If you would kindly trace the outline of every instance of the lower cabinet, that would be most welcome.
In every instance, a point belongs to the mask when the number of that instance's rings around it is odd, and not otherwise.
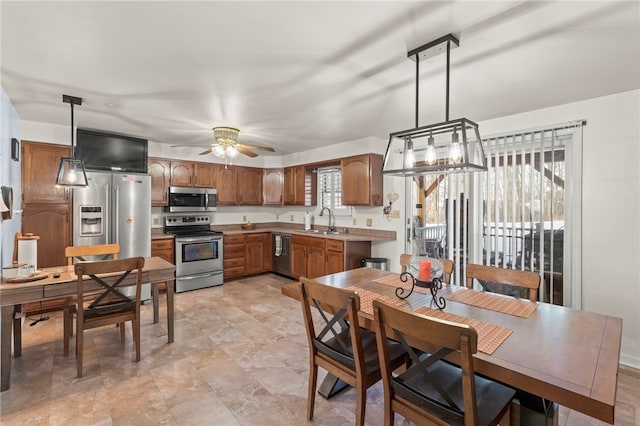
[[[224,240],[223,262],[224,264],[224,281],[230,279],[267,272],[271,271],[271,232],[264,233],[239,234],[235,235],[225,235]]]
[[[157,238],[151,240],[151,256],[155,256],[160,257],[165,260],[173,264],[175,263],[175,243],[173,238]],[[166,283],[161,283],[159,287],[160,287],[160,291],[166,290]]]
[[[371,241],[352,241],[336,240],[327,238],[292,235],[291,246],[292,263],[291,272],[292,277],[297,279],[303,276],[310,278],[315,278],[320,276],[357,268],[362,266],[362,259],[371,256]]]

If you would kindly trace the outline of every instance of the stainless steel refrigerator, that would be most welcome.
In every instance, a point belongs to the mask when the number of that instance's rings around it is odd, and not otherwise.
[[[82,188],[74,189],[73,198],[73,245],[87,245],[116,243],[120,245],[119,258],[125,258],[139,256],[147,257],[151,256],[151,181],[148,175],[102,172],[87,172],[88,188]],[[143,285],[142,300],[150,300],[150,285]]]

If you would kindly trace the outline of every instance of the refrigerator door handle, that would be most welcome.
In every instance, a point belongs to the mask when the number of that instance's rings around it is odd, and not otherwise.
[[[114,185],[114,190],[115,194],[114,199],[114,239],[114,243],[120,244],[119,243],[119,188],[120,190],[119,185]]]
[[[107,244],[111,244],[110,223],[109,219],[110,215],[110,186],[108,183],[105,187],[106,196],[105,197],[105,212],[103,212],[103,218],[105,225],[105,240]]]

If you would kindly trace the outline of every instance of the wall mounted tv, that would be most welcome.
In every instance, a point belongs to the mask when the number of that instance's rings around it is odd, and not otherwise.
[[[99,170],[118,171],[134,173],[147,173],[148,144],[147,140],[124,135],[78,128],[76,141],[75,158],[83,160],[86,170]]]

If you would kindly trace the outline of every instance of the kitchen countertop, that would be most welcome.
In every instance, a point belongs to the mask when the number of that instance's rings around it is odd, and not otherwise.
[[[327,235],[320,233],[313,233],[305,231],[301,228],[297,228],[292,226],[286,226],[276,223],[264,223],[260,224],[256,224],[256,228],[249,230],[242,229],[240,224],[234,225],[212,225],[211,230],[220,231],[227,235],[236,235],[262,233],[270,233],[274,232],[287,234],[330,239],[345,241],[392,241],[396,239],[396,231],[390,231],[371,230],[358,228],[347,228],[347,233],[331,234]],[[152,228],[151,233],[152,240],[169,239],[174,239],[174,235],[169,234],[165,234],[163,228]],[[322,232],[327,228],[316,227]]]

